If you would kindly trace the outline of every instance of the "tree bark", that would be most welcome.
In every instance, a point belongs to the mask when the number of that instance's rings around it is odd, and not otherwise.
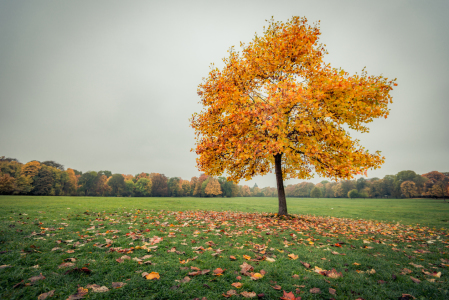
[[[278,216],[285,215],[287,215],[287,206],[283,182],[282,169],[281,160],[282,162],[282,153],[281,153],[274,156],[275,160],[275,169],[277,185],[278,195],[278,204],[279,202]]]

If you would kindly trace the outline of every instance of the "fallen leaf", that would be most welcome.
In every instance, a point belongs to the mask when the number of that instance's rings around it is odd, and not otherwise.
[[[275,259],[267,257],[266,260],[266,261],[271,262],[275,262]]]
[[[181,280],[179,281],[182,283],[188,283],[190,280],[191,282],[191,278],[187,276],[186,276]]]
[[[229,290],[225,293],[227,294],[222,294],[223,296],[228,298],[229,297],[236,295],[237,295],[237,291],[235,290]]]
[[[415,264],[413,263],[408,263],[411,265],[417,268],[425,268],[421,265]]]
[[[242,292],[239,294],[246,298],[253,298],[257,296],[255,292],[249,292],[246,291]]]
[[[243,255],[243,258],[247,260],[250,260],[251,258],[251,257],[247,255]]]
[[[92,291],[94,292],[108,292],[109,290],[106,286],[102,286],[95,284],[90,284],[86,286],[86,288],[94,290]]]
[[[236,257],[231,255],[230,258],[232,260],[236,260]]]
[[[311,290],[310,288],[310,293],[314,294],[318,294],[321,293],[320,289],[318,288],[312,288]]]
[[[411,280],[416,283],[420,283],[422,281],[418,279],[410,276]]]
[[[43,293],[38,296],[38,300],[44,300],[48,297],[52,297],[54,294],[55,290],[52,290],[46,293]]]
[[[9,265],[2,265],[1,264],[0,269],[9,268],[13,266]]]
[[[305,262],[302,262],[301,260],[301,264],[305,266],[303,267],[310,268],[310,264]]]
[[[112,288],[118,289],[119,288],[124,287],[122,286],[126,285],[126,283],[120,282],[112,282]]]
[[[412,271],[406,268],[404,268],[401,273],[401,275],[405,275],[411,273],[412,273]]]
[[[242,283],[238,282],[237,282],[230,284],[236,288],[241,288],[242,287]]]
[[[329,293],[333,295],[336,295],[336,290],[332,288],[329,288]]]
[[[274,288],[273,289],[277,290],[281,290],[283,288],[279,285],[275,285],[270,287]]]
[[[45,278],[42,274],[41,272],[40,275],[36,276],[34,276],[28,279],[29,280],[31,281],[31,284],[34,284],[36,281],[45,279]]]
[[[160,277],[159,273],[155,272],[151,272],[151,273],[145,276],[145,278],[149,280],[160,279]]]
[[[341,277],[342,275],[342,273],[341,272],[337,272],[336,269],[332,269],[331,271],[327,271],[325,276],[327,276],[327,277],[335,279]]]
[[[293,293],[294,292],[291,292],[287,293],[284,289],[283,294],[283,296],[279,298],[282,300],[301,300],[301,297],[295,297]]]
[[[289,254],[288,257],[292,260],[294,260],[298,259],[298,256],[292,253],[293,254]]]
[[[82,287],[79,287],[76,293],[72,295],[71,295],[66,299],[69,300],[73,300],[82,299],[87,295],[88,291],[89,290]]]
[[[67,262],[65,263],[63,263],[58,266],[58,269],[70,267],[72,267],[76,264]]]
[[[254,273],[251,277],[252,280],[256,280],[260,279],[264,277],[262,274],[258,273]]]
[[[214,275],[219,276],[223,275],[224,270],[220,268],[218,268],[213,271]]]

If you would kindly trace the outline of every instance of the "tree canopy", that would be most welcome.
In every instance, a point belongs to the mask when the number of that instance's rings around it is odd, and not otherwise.
[[[228,179],[237,182],[243,179],[249,180],[256,175],[265,175],[274,168],[276,172],[280,215],[287,214],[283,180],[291,178],[308,179],[315,174],[332,179],[350,179],[356,174],[381,165],[385,161],[379,152],[371,154],[360,145],[357,139],[351,138],[345,127],[361,132],[369,132],[366,124],[379,117],[388,117],[388,104],[393,101],[389,93],[395,84],[395,80],[389,80],[381,76],[371,76],[363,69],[361,74],[350,75],[342,69],[335,69],[323,61],[323,57],[327,52],[322,44],[318,43],[320,32],[319,24],[308,25],[306,18],[294,17],[286,23],[271,21],[262,36],[257,36],[247,45],[241,44],[242,49],[240,53],[231,48],[228,57],[223,60],[225,65],[222,71],[212,66],[210,73],[199,86],[198,91],[204,110],[191,116],[191,125],[196,131],[197,168],[209,175],[228,174]]]

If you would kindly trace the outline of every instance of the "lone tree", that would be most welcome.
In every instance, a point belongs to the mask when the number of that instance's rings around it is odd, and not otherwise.
[[[319,23],[308,25],[306,18],[294,17],[285,23],[270,21],[262,36],[257,36],[247,45],[241,43],[241,53],[236,52],[232,46],[229,52],[229,57],[224,59],[224,68],[220,70],[212,65],[210,73],[199,86],[198,94],[205,109],[200,113],[195,113],[190,120],[196,135],[197,168],[209,175],[229,174],[227,179],[237,183],[242,179],[248,180],[257,175],[265,175],[274,167],[276,175],[279,205],[278,215],[288,215],[283,180],[291,178],[306,179],[313,177],[313,173],[333,179],[351,179],[356,174],[381,165],[385,161],[378,151],[371,155],[355,139],[351,138],[344,126],[360,132],[368,132],[368,128],[363,124],[371,122],[375,118],[388,116],[388,103],[393,101],[389,94],[396,82],[380,76],[369,76],[363,69],[361,74],[350,75],[342,69],[335,69],[323,62],[323,57],[327,52],[322,44],[317,44],[320,33]]]

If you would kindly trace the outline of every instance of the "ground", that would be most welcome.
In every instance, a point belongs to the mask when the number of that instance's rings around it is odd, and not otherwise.
[[[449,273],[449,205],[438,200],[414,199],[287,199],[290,217],[283,219],[276,217],[277,198],[115,198],[0,196],[0,298],[11,299],[119,299],[244,299],[249,297],[267,299],[399,299],[449,299],[448,279]]]

